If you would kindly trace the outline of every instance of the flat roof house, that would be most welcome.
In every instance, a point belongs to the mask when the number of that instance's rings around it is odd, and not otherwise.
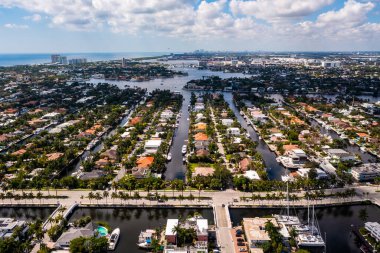
[[[265,230],[265,225],[267,221],[269,221],[273,223],[275,227],[278,227],[278,224],[275,218],[244,218],[243,220],[243,224],[247,241],[249,244],[249,248],[258,248],[258,245],[266,242],[270,241],[270,238],[268,234]]]
[[[151,140],[147,140],[144,147],[146,152],[149,153],[156,153],[162,142],[162,140],[160,139],[149,139]]]
[[[174,230],[176,226],[177,227],[179,223],[179,220],[177,219],[168,219],[167,221],[165,233],[165,238],[168,244],[176,244],[176,238],[177,234]]]

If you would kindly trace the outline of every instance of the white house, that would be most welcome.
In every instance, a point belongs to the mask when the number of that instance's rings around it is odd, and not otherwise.
[[[240,129],[235,127],[231,127],[227,129],[227,133],[231,135],[240,135]]]
[[[145,144],[145,148],[144,146],[146,152],[149,153],[156,153],[162,142],[162,140],[160,139],[149,139],[151,140],[147,140]]]
[[[231,119],[222,119],[222,123],[225,127],[226,126],[230,127],[233,123],[234,121]]]

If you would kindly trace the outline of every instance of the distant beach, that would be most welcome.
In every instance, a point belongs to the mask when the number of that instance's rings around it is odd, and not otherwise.
[[[120,53],[59,53],[60,55],[67,56],[68,59],[77,58],[87,58],[88,61],[95,61],[112,60],[124,58],[128,58],[151,57],[169,54],[171,53],[163,52],[128,52]],[[36,64],[51,63],[51,53],[44,53],[42,54],[0,54],[0,66],[4,66],[27,65]]]

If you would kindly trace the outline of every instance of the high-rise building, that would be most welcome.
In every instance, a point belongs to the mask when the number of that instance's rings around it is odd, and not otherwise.
[[[61,56],[59,60],[59,63],[65,65],[67,65],[67,57],[65,56]]]
[[[75,65],[87,63],[87,59],[85,58],[77,58],[73,59],[70,59],[69,62],[70,65]]]
[[[127,66],[127,65],[129,61],[128,59],[124,58],[122,58],[122,68],[128,67]]]
[[[60,59],[61,56],[58,54],[54,54],[52,55],[51,56],[51,63],[59,63]]]
[[[51,62],[54,64],[61,64],[66,65],[67,63],[67,58],[66,56],[62,56],[58,54],[54,54],[52,55],[51,56]]]

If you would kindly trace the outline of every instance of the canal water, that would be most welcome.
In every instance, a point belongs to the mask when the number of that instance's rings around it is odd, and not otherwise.
[[[168,61],[164,63],[171,65],[174,70],[181,71],[189,74],[185,76],[176,76],[172,78],[161,78],[148,81],[139,82],[123,81],[116,81],[93,79],[90,80],[91,83],[105,82],[117,85],[120,88],[125,88],[126,86],[144,88],[149,92],[150,92],[156,89],[163,89],[181,92],[184,99],[181,110],[181,117],[179,120],[178,124],[170,151],[172,155],[172,160],[167,165],[167,169],[164,175],[166,180],[181,179],[185,179],[186,167],[182,160],[183,157],[181,151],[181,147],[185,144],[188,139],[189,122],[188,119],[189,117],[188,106],[190,102],[191,91],[183,90],[183,87],[191,80],[200,79],[211,76],[218,76],[222,78],[241,77],[250,77],[250,75],[245,75],[241,73],[232,73],[216,72],[208,70],[199,70],[195,68],[189,67],[191,64],[196,65],[199,61]]]
[[[258,138],[258,134],[256,132],[252,127],[248,125],[244,118],[240,114],[240,112],[233,102],[233,97],[232,93],[223,93],[225,99],[228,103],[243,128],[246,129],[252,139],[256,142],[258,142],[258,145],[256,149],[262,156],[265,165],[267,169],[268,178],[271,180],[281,180],[281,175],[286,175],[286,171],[282,165],[276,161],[276,154],[270,150],[267,144],[262,140]]]
[[[357,253],[361,252],[359,243],[355,236],[351,231],[351,225],[355,225],[356,227],[360,227],[364,226],[365,219],[364,221],[360,215],[361,210],[366,210],[367,216],[366,221],[380,222],[380,207],[373,205],[355,205],[351,206],[345,206],[331,207],[315,208],[315,212],[323,239],[326,232],[327,244],[327,253]],[[231,221],[233,222],[234,226],[241,224],[243,218],[254,217],[264,217],[273,214],[285,213],[284,210],[278,209],[255,209],[257,208],[246,209],[238,208],[240,209],[230,208]],[[293,211],[293,216],[295,211],[300,219],[306,222],[307,220],[307,209],[297,209]],[[323,253],[323,249],[312,251]]]
[[[22,220],[31,221],[35,221],[38,219],[45,221],[56,208],[52,207],[52,208],[48,207],[44,208],[36,207],[0,207],[0,217],[5,218],[12,218]]]
[[[120,228],[121,232],[120,238],[115,253],[140,253],[147,252],[147,250],[141,250],[136,245],[140,232],[147,229],[154,229],[158,227],[162,228],[166,223],[167,219],[174,218],[185,218],[189,215],[193,214],[196,212],[200,213],[204,218],[208,219],[210,225],[214,224],[212,209],[199,209],[163,208],[88,208],[78,208],[70,218],[68,222],[72,222],[75,220],[84,216],[90,216],[94,222],[101,221],[107,222],[110,225],[111,229]]]

